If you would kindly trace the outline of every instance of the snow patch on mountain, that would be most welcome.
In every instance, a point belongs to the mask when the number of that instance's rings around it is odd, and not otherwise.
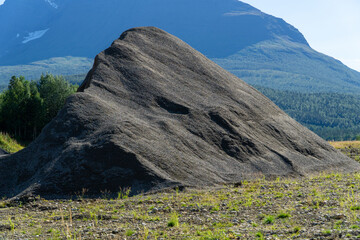
[[[56,9],[58,8],[58,5],[52,0],[46,0],[44,1],[50,4],[50,6],[51,6]]]
[[[21,42],[24,44],[28,42],[33,41],[33,40],[41,38],[49,29],[50,28],[43,30],[41,30],[29,33],[28,36],[24,37],[24,40]]]

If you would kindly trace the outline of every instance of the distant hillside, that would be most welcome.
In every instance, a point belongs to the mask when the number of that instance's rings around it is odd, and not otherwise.
[[[250,84],[284,90],[289,90],[301,92],[335,92],[360,94],[360,73],[347,67],[339,61],[316,51],[307,45],[301,43],[297,43],[285,38],[279,38],[275,40],[265,41],[250,46],[228,57],[213,59],[217,64],[230,71]]]
[[[358,136],[360,136],[360,96],[358,95],[331,93],[302,93],[290,91],[273,90],[273,89],[261,87],[256,88],[269,98],[283,110],[296,120],[316,133],[323,138],[329,140],[353,140]]]
[[[41,74],[52,73],[56,75],[74,75],[80,73],[84,73],[88,72],[91,67],[93,63],[92,59],[76,57],[59,57],[41,61],[39,61],[24,65],[10,66],[0,66],[0,85],[7,85],[9,81],[12,76],[26,76],[26,78],[30,80],[34,80],[39,79]]]

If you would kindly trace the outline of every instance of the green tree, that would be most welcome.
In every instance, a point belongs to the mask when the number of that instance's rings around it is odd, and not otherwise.
[[[38,84],[38,88],[40,93],[40,95],[44,102],[44,107],[45,115],[44,113],[45,122],[48,122],[56,116],[58,112],[62,107],[65,104],[66,98],[78,90],[76,85],[72,85],[66,81],[64,77],[60,76],[54,76],[50,74],[42,75]]]
[[[32,140],[38,135],[43,127],[56,116],[57,113],[63,106],[67,97],[75,92],[78,86],[69,84],[63,77],[48,74],[46,75],[42,75],[40,81],[27,81],[23,76],[17,77],[13,76],[10,81],[8,87],[0,96],[0,129],[24,140]]]

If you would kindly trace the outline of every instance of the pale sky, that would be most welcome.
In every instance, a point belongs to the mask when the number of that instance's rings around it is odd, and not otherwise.
[[[241,0],[261,10],[266,13],[282,18],[300,30],[308,41],[313,49],[331,56],[341,61],[348,66],[360,72],[360,0],[270,0]]]
[[[241,0],[259,9],[266,13],[282,18],[289,23],[293,25],[300,30],[313,48],[318,51],[331,56],[341,61],[345,64],[354,69],[360,71],[360,0]],[[5,1],[6,0],[0,0],[0,5]]]

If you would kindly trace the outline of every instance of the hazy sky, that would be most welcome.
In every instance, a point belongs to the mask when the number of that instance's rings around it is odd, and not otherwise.
[[[241,0],[252,5],[269,14],[282,18],[289,23],[293,25],[301,31],[312,47],[316,50],[336,58],[340,60],[348,66],[360,71],[360,0]],[[0,0],[1,5],[5,0]]]
[[[318,51],[334,57],[350,67],[360,71],[360,0],[268,0],[241,0],[259,9],[266,13],[282,18],[289,23],[293,25],[300,30],[308,41],[312,48]]]

